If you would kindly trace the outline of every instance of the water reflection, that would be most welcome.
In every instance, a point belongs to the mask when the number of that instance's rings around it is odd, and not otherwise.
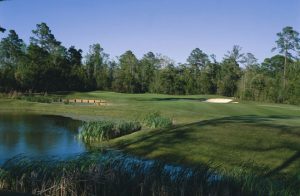
[[[35,156],[35,155],[58,156],[66,156],[86,151],[84,145],[79,141],[75,137],[81,124],[81,122],[64,117],[43,115],[15,114],[0,114],[0,163],[7,159],[12,157],[18,154],[23,153]]]

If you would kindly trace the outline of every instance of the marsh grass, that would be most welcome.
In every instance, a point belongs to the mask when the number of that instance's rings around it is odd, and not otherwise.
[[[116,121],[118,122],[113,121],[109,121],[105,120],[107,121],[103,121],[85,122],[83,125],[79,133],[79,138],[84,140],[85,141],[103,141],[118,137],[132,133],[141,129],[141,125],[139,122],[133,121]]]
[[[172,119],[166,117],[160,116],[162,115],[158,112],[154,112],[147,114],[143,121],[146,126],[152,128],[164,128],[172,126]]]
[[[0,174],[0,190],[37,194],[38,195],[146,195],[157,195],[161,196],[178,195],[227,195],[298,195],[299,191],[294,183],[289,182],[285,180],[285,183],[279,180],[281,178],[273,179],[262,176],[253,175],[245,170],[237,170],[233,171],[228,175],[224,173],[218,174],[215,169],[204,165],[199,165],[198,167],[190,168],[178,165],[171,165],[158,161],[141,159],[118,152],[114,151],[108,151],[101,153],[85,153],[68,160],[60,160],[55,158],[47,159],[34,159],[24,156],[15,157],[7,162],[1,167]]]

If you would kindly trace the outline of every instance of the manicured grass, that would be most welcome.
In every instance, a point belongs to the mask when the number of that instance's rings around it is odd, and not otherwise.
[[[145,94],[124,94],[108,92],[88,92],[86,93],[71,93],[63,96],[69,98],[83,98],[106,99],[111,105],[105,106],[62,104],[55,103],[49,104],[28,102],[19,100],[0,99],[0,112],[18,112],[22,111],[70,116],[76,118],[93,120],[97,119],[110,118],[134,120],[142,120],[148,113],[158,111],[164,116],[173,119],[175,126],[170,128],[150,130],[144,130],[110,141],[108,145],[142,156],[190,165],[196,165],[202,163],[210,164],[229,171],[235,168],[246,168],[252,171],[261,173],[265,171],[267,176],[277,173],[286,173],[290,175],[300,175],[300,107],[290,105],[247,102],[232,104],[205,103],[200,101],[205,99],[219,96],[204,96],[200,95],[190,96],[180,96]]]

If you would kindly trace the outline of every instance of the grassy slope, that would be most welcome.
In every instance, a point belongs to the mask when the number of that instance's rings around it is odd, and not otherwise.
[[[220,164],[222,168],[231,169],[237,166],[243,165],[254,171],[264,170],[264,166],[271,167],[275,172],[300,172],[300,107],[287,105],[259,103],[220,104],[199,102],[203,99],[216,96],[179,96],[144,94],[135,95],[106,92],[92,92],[88,93],[73,93],[65,96],[71,98],[93,98],[104,99],[113,104],[109,106],[95,106],[33,103],[15,100],[0,99],[0,111],[28,111],[41,113],[66,115],[82,119],[95,119],[104,117],[109,118],[140,119],[149,112],[159,110],[162,114],[173,118],[176,124],[175,128],[160,130],[145,130],[110,141],[109,145],[140,155],[152,158],[157,158],[173,162],[189,164],[195,164],[202,162]]]

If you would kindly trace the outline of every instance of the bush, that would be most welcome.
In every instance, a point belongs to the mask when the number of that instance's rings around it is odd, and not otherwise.
[[[144,122],[144,123],[147,127],[154,128],[163,128],[172,126],[173,122],[172,124],[172,119],[166,117],[162,117],[159,112],[153,112],[155,113],[151,113],[145,117]]]

